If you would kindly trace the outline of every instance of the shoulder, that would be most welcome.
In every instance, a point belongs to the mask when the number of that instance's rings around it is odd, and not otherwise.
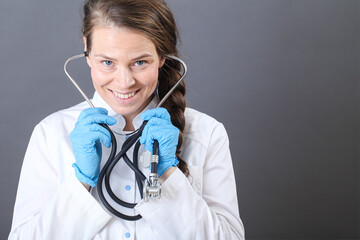
[[[69,108],[63,109],[51,114],[42,120],[40,123],[49,124],[57,124],[62,123],[71,122],[77,119],[81,111],[87,108],[89,106],[85,103],[87,102],[83,102]]]
[[[60,138],[64,136],[68,136],[73,129],[79,115],[81,111],[88,107],[85,101],[81,103],[66,109],[61,110],[51,114],[39,122],[36,128],[43,131],[45,135],[50,136],[53,140]]]
[[[191,108],[186,108],[185,113],[185,127],[183,132],[185,140],[188,139],[198,142],[205,147],[207,147],[209,143],[214,136],[214,134],[219,135],[223,137],[227,137],[226,131],[222,123],[221,123],[214,118],[206,114]]]
[[[187,107],[184,113],[186,122],[185,129],[184,131],[190,133],[190,132],[198,130],[200,128],[204,128],[208,129],[210,127],[214,127],[212,126],[216,125],[220,123],[214,118],[206,114],[191,108]]]

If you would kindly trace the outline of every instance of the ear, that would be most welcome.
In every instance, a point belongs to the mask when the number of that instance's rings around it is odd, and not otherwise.
[[[83,37],[84,48],[84,52],[87,52],[87,39],[84,35]],[[90,55],[86,56],[87,63],[90,68],[91,68],[91,62],[89,56]],[[88,53],[89,55],[89,52]]]
[[[161,68],[164,64],[166,60],[166,57],[160,57],[159,68]]]

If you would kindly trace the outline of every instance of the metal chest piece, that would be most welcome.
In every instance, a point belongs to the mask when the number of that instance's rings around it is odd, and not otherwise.
[[[149,176],[149,180],[145,182],[143,189],[143,193],[144,201],[148,201],[149,198],[161,198],[161,184],[159,181],[157,171],[157,167],[159,159],[159,144],[157,140],[155,140],[153,146],[153,154],[151,158],[151,172]]]

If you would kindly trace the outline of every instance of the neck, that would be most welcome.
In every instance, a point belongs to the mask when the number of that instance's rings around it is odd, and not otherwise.
[[[129,121],[128,119],[125,119],[126,124],[125,125],[124,129],[122,130],[127,131],[135,131],[132,121],[133,120]]]
[[[136,116],[151,102],[154,97],[154,94],[150,96],[135,113],[129,115],[123,116],[125,120],[125,126],[123,130],[126,131],[135,131],[135,129],[133,125],[133,121]]]

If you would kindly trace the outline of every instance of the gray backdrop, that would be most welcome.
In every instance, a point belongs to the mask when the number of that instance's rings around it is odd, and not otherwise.
[[[187,99],[188,105],[212,116],[224,123],[229,135],[237,183],[238,197],[241,217],[245,225],[247,239],[359,239],[359,51],[359,16],[360,2],[355,0],[227,0],[223,1],[211,0],[169,0],[178,23],[182,39],[180,47],[184,59],[189,67]],[[62,71],[65,58],[83,51],[80,29],[82,0],[25,0],[19,1],[1,0],[0,5],[0,136],[1,167],[0,171],[1,203],[0,238],[5,239],[10,231],[12,212],[22,161],[30,135],[35,124],[51,113],[71,106],[83,100]],[[87,66],[82,59],[70,66],[70,70],[91,96],[93,91]]]

